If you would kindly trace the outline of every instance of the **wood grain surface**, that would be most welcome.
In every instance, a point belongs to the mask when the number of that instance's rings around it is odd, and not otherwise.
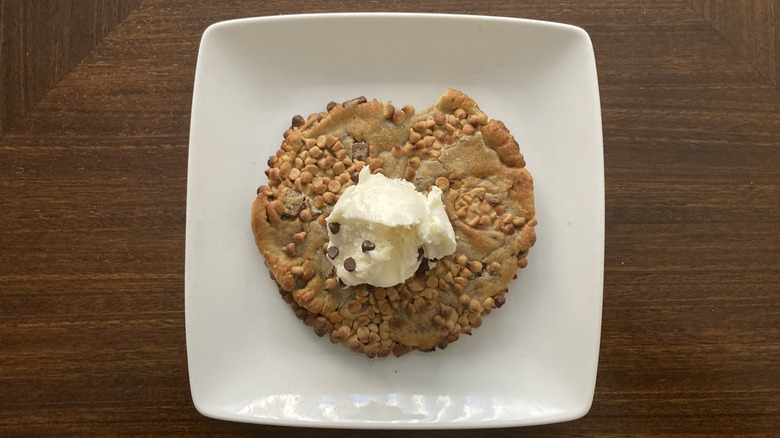
[[[760,72],[767,78],[772,85],[777,85],[777,55],[775,45],[777,38],[775,34],[775,26],[777,19],[774,13],[780,2],[772,0],[746,0],[742,1],[724,0],[691,0],[691,4],[721,35],[725,40],[731,44]]]
[[[75,0],[69,1],[47,0],[26,1],[12,0],[1,0],[0,5],[0,135],[5,131],[4,127],[12,126],[79,62],[134,8],[138,6],[139,0]]]
[[[3,134],[0,138],[0,436],[365,436],[365,432],[303,429],[230,423],[204,418],[193,407],[189,393],[184,328],[184,245],[188,132],[194,70],[200,36],[208,25],[224,19],[288,13],[340,11],[408,11],[483,14],[557,21],[580,26],[590,34],[595,49],[602,103],[606,189],[606,248],[602,340],[595,398],[589,415],[568,423],[517,429],[404,433],[410,436],[751,436],[777,436],[780,425],[780,96],[777,87],[777,2],[715,2],[594,0],[552,3],[545,1],[360,1],[196,2],[152,0],[116,5],[129,13],[113,28],[114,11],[95,23],[95,29],[113,29],[78,63],[58,52],[66,39],[84,30],[79,19],[47,19],[47,29],[30,30],[33,13],[15,18],[5,16],[12,2],[1,0],[2,41],[15,31],[37,40],[31,60],[0,65],[3,96],[17,95],[32,86],[18,77],[48,77],[33,87],[41,97],[19,102],[2,98]],[[3,43],[2,52],[25,50]],[[97,10],[104,2],[96,1],[83,7]],[[372,436],[392,436],[391,431],[376,431]]]

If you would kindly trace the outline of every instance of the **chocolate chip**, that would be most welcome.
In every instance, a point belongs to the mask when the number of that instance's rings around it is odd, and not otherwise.
[[[416,269],[416,274],[425,274],[430,269],[428,263],[428,259],[423,258],[420,262],[420,263],[417,270]]]
[[[328,227],[332,234],[336,234],[338,233],[340,228],[340,224],[337,222],[332,222],[328,224]]]
[[[338,247],[334,246],[331,246],[327,248],[327,256],[332,259],[334,259],[338,256],[339,252],[339,251]]]
[[[291,122],[292,126],[297,128],[298,127],[302,126],[305,124],[305,120],[301,115],[297,115],[293,117]]]
[[[367,157],[368,157],[370,148],[366,143],[362,142],[352,143],[351,151],[351,155],[352,160],[362,161],[366,161]]]
[[[327,104],[326,109],[329,113],[337,104],[338,103],[332,101]]]
[[[506,302],[506,298],[502,295],[498,295],[493,297],[495,306],[498,308],[501,308]]]
[[[374,249],[375,249],[376,245],[372,242],[368,240],[364,240],[362,244],[362,251],[365,253]]]
[[[355,173],[351,175],[350,178],[353,182],[357,184],[359,180],[359,176],[358,173]]]
[[[347,257],[349,258],[346,258],[343,264],[345,269],[349,272],[353,272],[356,268],[356,264],[355,260],[351,257]]]

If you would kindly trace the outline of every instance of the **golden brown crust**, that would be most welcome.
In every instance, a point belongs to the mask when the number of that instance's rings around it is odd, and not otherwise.
[[[507,285],[519,267],[525,267],[528,249],[534,244],[536,223],[532,181],[517,143],[501,121],[489,120],[469,96],[451,89],[434,106],[418,114],[409,104],[401,108],[361,97],[341,104],[330,103],[327,111],[310,115],[306,120],[296,115],[277,154],[268,159],[268,184],[260,187],[253,205],[251,221],[255,241],[283,297],[297,315],[320,336],[329,334],[330,340],[371,357],[404,354],[414,349],[428,351],[444,347],[481,325],[483,317],[504,304]],[[364,165],[391,178],[405,178],[425,193],[435,184],[443,191],[442,199],[456,234],[457,252],[436,262],[424,261],[417,273],[404,283],[386,289],[365,285],[342,287],[324,253],[328,238],[324,220],[345,188],[350,186]]]

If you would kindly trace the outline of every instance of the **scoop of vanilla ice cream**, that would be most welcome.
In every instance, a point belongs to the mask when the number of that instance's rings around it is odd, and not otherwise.
[[[417,191],[412,183],[401,179],[390,179],[380,174],[372,175],[366,166],[359,174],[358,184],[345,189],[327,219],[329,237],[328,258],[335,267],[337,276],[347,285],[368,284],[380,287],[388,287],[403,282],[415,273],[423,257],[437,259],[453,253],[456,247],[454,232],[441,199],[442,191],[434,185],[427,196]]]

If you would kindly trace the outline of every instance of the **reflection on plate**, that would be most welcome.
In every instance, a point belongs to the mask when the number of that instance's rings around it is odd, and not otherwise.
[[[383,428],[462,428],[520,426],[570,420],[586,414],[592,401],[598,358],[603,277],[604,221],[603,159],[599,99],[593,50],[587,34],[579,28],[553,23],[493,17],[385,13],[298,15],[235,20],[212,25],[203,36],[197,65],[192,110],[188,184],[185,289],[187,345],[192,398],[198,411],[210,417],[247,422],[318,427]],[[445,350],[427,354],[416,352],[399,358],[369,359],[320,338],[298,320],[279,297],[253,241],[249,223],[250,206],[258,185],[265,183],[266,158],[277,150],[292,115],[321,111],[326,103],[361,96],[424,108],[451,87],[469,94],[486,113],[504,122],[517,139],[535,181],[538,242],[529,254],[529,264],[511,284],[506,305],[486,318],[484,325]]]

